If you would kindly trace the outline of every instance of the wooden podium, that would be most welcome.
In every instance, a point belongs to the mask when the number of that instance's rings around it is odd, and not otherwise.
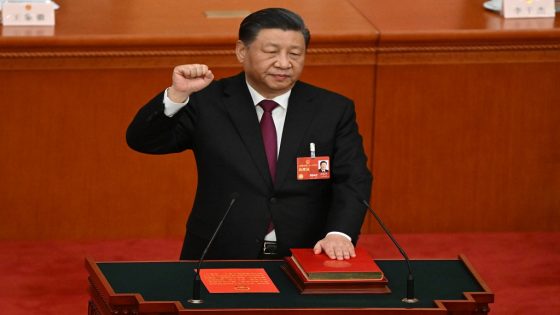
[[[89,289],[90,297],[88,315],[145,314],[206,314],[282,314],[329,315],[340,314],[352,315],[367,314],[462,314],[486,314],[490,311],[488,305],[495,297],[464,256],[457,259],[447,260],[415,260],[411,261],[416,276],[416,296],[421,301],[412,305],[403,303],[401,299],[405,294],[406,269],[403,260],[375,260],[389,280],[390,294],[302,295],[281,268],[284,262],[279,260],[259,261],[210,261],[203,264],[203,268],[264,268],[279,290],[279,294],[210,294],[204,288],[201,295],[205,303],[196,305],[187,303],[192,294],[192,279],[196,262],[186,261],[146,262],[96,262],[86,258],[86,267],[89,274]]]

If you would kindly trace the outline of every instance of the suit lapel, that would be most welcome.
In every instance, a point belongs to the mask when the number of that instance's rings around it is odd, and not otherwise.
[[[272,180],[269,171],[259,124],[258,119],[253,102],[245,82],[244,72],[229,80],[224,83],[224,89],[225,95],[224,102],[232,121],[247,149],[258,171],[262,176],[267,185],[272,188]]]
[[[305,92],[308,91],[302,83],[298,82],[294,87],[290,96],[287,114],[285,120],[277,166],[276,181],[275,183],[277,188],[285,180],[286,176],[296,176],[297,173],[289,174],[290,165],[296,164],[297,152],[299,147],[304,144],[301,143],[315,115],[319,105],[311,101],[313,96]]]

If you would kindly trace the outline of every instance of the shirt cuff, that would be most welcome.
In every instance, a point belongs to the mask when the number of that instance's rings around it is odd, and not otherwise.
[[[174,115],[189,102],[189,97],[185,102],[181,103],[177,103],[172,101],[168,96],[168,90],[166,89],[164,93],[164,97],[163,101],[164,107],[164,114],[169,117],[171,117]]]
[[[336,231],[332,231],[332,232],[327,233],[327,236],[333,234],[340,235],[345,237],[350,241],[352,241],[352,238],[346,234],[341,232]]]

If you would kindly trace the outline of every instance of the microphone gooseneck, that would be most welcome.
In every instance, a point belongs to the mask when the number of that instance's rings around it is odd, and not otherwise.
[[[414,279],[412,269],[410,263],[409,257],[404,250],[393,236],[391,232],[390,232],[376,212],[374,211],[366,200],[361,200],[361,201],[373,215],[385,233],[390,238],[393,243],[397,248],[403,257],[406,263],[408,270],[407,282],[406,291],[406,297],[402,299],[403,302],[410,304],[417,303],[419,300],[415,298],[414,287]]]
[[[232,193],[230,196],[231,200],[227,209],[214,232],[207,245],[204,249],[200,258],[198,262],[196,270],[196,274],[193,280],[193,289],[192,298],[188,300],[189,303],[194,304],[201,304],[205,302],[200,297],[201,287],[200,270],[205,257],[210,247],[219,231],[229,212],[239,196],[239,193]]]

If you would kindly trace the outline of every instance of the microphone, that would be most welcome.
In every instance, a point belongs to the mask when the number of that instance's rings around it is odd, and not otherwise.
[[[373,215],[386,234],[397,248],[405,260],[408,268],[408,272],[406,292],[406,297],[400,300],[405,303],[412,304],[416,303],[420,300],[414,297],[414,279],[412,270],[408,256],[404,250],[399,244],[388,229],[384,224],[381,219],[371,207],[366,200],[361,200],[361,201]]]
[[[229,196],[231,200],[227,209],[219,223],[207,245],[203,251],[197,266],[196,270],[196,274],[193,280],[193,291],[192,298],[188,300],[189,303],[194,304],[201,304],[205,302],[200,297],[201,286],[200,271],[202,263],[206,254],[214,240],[232,207],[236,201],[239,195],[236,191]]]

